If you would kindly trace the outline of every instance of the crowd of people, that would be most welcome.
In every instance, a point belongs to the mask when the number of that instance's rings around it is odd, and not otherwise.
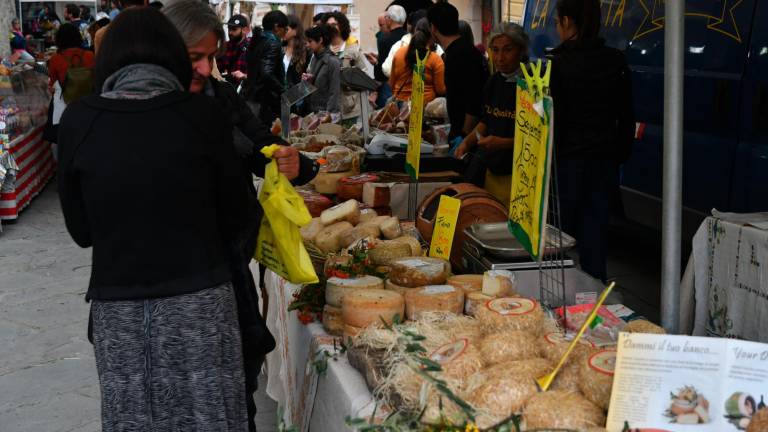
[[[271,10],[255,28],[244,15],[234,15],[224,27],[210,5],[196,0],[178,0],[166,6],[146,7],[141,0],[125,0],[91,24],[99,28],[83,34],[82,14],[67,7],[67,23],[59,25],[56,37],[57,53],[50,61],[50,82],[65,86],[76,79],[91,79],[94,94],[73,97],[60,120],[58,129],[59,191],[67,228],[78,245],[93,248],[92,275],[86,298],[91,304],[89,336],[94,345],[102,397],[103,431],[176,430],[254,431],[254,397],[264,356],[276,346],[258,309],[258,291],[248,266],[254,253],[262,212],[251,176],[263,176],[268,159],[259,151],[268,144],[282,145],[273,155],[281,173],[297,186],[312,181],[320,168],[269,130],[280,113],[280,97],[286,89],[305,80],[318,88],[296,111],[300,113],[327,112],[340,121],[359,121],[360,97],[340,83],[343,68],[358,68],[378,82],[378,91],[366,102],[378,107],[409,101],[415,62],[425,61],[425,101],[446,97],[453,155],[464,162],[464,178],[508,201],[515,127],[515,91],[521,63],[527,60],[529,39],[520,25],[501,22],[490,33],[488,53],[475,45],[469,26],[461,22],[456,8],[445,1],[411,13],[394,4],[378,15],[377,53],[363,53],[346,16],[339,11],[317,15],[306,30],[298,17]],[[558,169],[565,230],[578,239],[585,271],[605,279],[604,225],[610,188],[631,139],[632,112],[628,70],[621,54],[604,46],[597,35],[600,24],[599,0],[558,0],[556,10],[562,44],[553,53],[552,94],[556,100]],[[612,103],[577,104],[586,97],[582,83],[599,71],[602,78],[595,91],[615,95]],[[609,120],[594,125],[594,116]]]

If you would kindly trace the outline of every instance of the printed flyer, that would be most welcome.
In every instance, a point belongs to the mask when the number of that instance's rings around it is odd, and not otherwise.
[[[725,432],[745,431],[756,411],[764,406],[768,394],[768,344],[727,339],[653,334],[620,333],[613,386],[607,425],[607,431],[702,432],[712,431]]]

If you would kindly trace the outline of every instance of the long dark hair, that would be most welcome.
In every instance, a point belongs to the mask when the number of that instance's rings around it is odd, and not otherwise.
[[[579,41],[597,39],[601,26],[601,9],[599,0],[558,0],[556,7],[558,17],[561,21],[566,16],[572,19],[577,30],[576,40]]]
[[[415,29],[410,42],[408,46],[405,60],[408,67],[412,70],[417,60],[416,56],[418,52],[419,59],[426,55],[427,51],[432,49],[430,28],[429,21],[425,18],[423,18],[416,23]]]
[[[339,11],[333,11],[325,15],[323,23],[326,25],[329,18],[333,18],[337,21],[339,34],[342,40],[346,41],[349,37],[351,33],[351,28],[350,23],[348,19],[345,14]]]
[[[82,36],[78,28],[74,24],[66,23],[60,26],[55,35],[55,42],[59,53],[70,48],[80,48],[83,44]]]
[[[184,89],[189,88],[192,76],[192,68],[185,43],[173,24],[157,8],[142,7],[123,10],[111,24],[101,44],[99,54],[96,58],[94,81],[96,91],[100,92],[104,82],[107,78],[122,68],[134,64],[143,63],[161,66],[175,75]]]
[[[305,31],[305,35],[307,39],[311,39],[316,41],[325,47],[329,47],[333,38],[334,32],[332,27],[326,24],[322,24],[311,28]]]
[[[294,15],[288,15],[288,26],[295,31],[295,36],[287,42],[291,48],[291,64],[299,74],[305,71],[307,60],[307,55],[306,40],[303,27],[298,17]]]

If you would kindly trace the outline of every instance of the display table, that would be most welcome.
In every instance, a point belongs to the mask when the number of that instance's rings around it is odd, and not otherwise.
[[[768,343],[768,214],[739,215],[713,212],[715,216],[706,218],[694,236],[692,256],[686,273],[693,276],[684,278],[681,290],[681,315],[693,316],[693,335],[735,338]]]
[[[17,137],[9,144],[7,156],[13,159],[13,163],[18,166],[18,171],[10,170],[0,186],[0,220],[16,220],[18,215],[42,189],[53,176],[55,171],[55,161],[49,144],[42,139],[43,126],[38,126],[30,131]]]
[[[277,348],[267,356],[266,363],[268,380],[267,393],[284,411],[284,419],[287,425],[294,425],[301,431],[346,431],[345,420],[347,416],[367,416],[373,411],[373,398],[362,376],[348,362],[344,354],[327,360],[328,368],[321,376],[313,365],[314,360],[323,357],[316,354],[325,350],[330,354],[334,353],[334,337],[327,334],[319,323],[302,324],[297,317],[297,313],[286,311],[293,298],[293,293],[301,286],[289,283],[272,272],[267,270],[265,281],[268,298],[267,326],[277,341]]]
[[[453,171],[462,172],[462,161],[450,156],[438,156],[431,154],[422,154],[420,158],[419,169],[420,173],[429,173],[445,171]],[[375,171],[381,171],[401,173],[405,173],[405,154],[400,154],[389,157],[385,155],[369,155],[365,156],[365,165],[366,171],[374,172]]]

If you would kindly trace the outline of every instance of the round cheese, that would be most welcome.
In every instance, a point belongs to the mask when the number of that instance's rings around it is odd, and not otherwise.
[[[364,223],[374,221],[372,220],[378,216],[377,212],[373,209],[367,208],[363,209],[360,209],[359,224],[363,224]]]
[[[513,272],[505,270],[489,270],[484,273],[482,281],[482,292],[487,295],[497,298],[506,297],[515,297],[516,282],[516,278]]]
[[[327,197],[315,191],[305,190],[297,190],[297,192],[303,199],[312,217],[319,217],[322,212],[333,205],[333,202]]]
[[[518,330],[527,331],[534,334],[538,334],[543,322],[543,313],[539,305],[535,300],[519,297],[512,298],[502,298],[491,300],[476,310],[476,315],[486,333],[491,333],[504,330]]]
[[[322,194],[335,194],[337,191],[338,183],[342,178],[351,176],[357,173],[351,170],[349,171],[335,173],[323,172],[318,173],[311,183],[315,186],[316,191]]]
[[[343,220],[342,222],[338,222],[324,228],[314,237],[314,242],[320,250],[326,253],[338,252],[341,247],[340,237],[343,232],[353,229],[352,224]]]
[[[417,257],[422,256],[423,252],[421,244],[418,239],[409,235],[404,235],[390,241],[394,242],[403,243],[409,245],[411,253],[407,256],[415,256]]]
[[[405,303],[402,295],[393,291],[381,289],[367,289],[365,290],[356,290],[348,293],[344,296],[342,304],[342,317],[345,324],[357,327],[365,327],[369,325],[384,322],[392,324],[396,315],[401,321],[404,314]]]
[[[476,316],[478,308],[483,307],[488,301],[493,300],[493,297],[484,294],[478,291],[474,291],[465,294],[465,314],[471,316]]]
[[[406,292],[406,316],[411,320],[417,320],[423,312],[442,311],[451,312],[457,314],[462,314],[463,310],[464,300],[463,292],[450,285],[431,285]]]
[[[394,239],[402,236],[402,227],[401,229],[399,218],[395,216],[393,216],[381,223],[380,227],[383,236],[388,239]]]
[[[567,339],[562,332],[551,332],[541,337],[540,355],[552,362],[558,362],[567,351],[572,341]],[[582,337],[570,355],[567,363],[575,363],[580,364],[589,353],[596,348],[592,342]]]
[[[590,427],[600,427],[605,425],[606,418],[602,410],[578,393],[554,390],[537,393],[527,402],[523,411],[523,419],[526,425],[526,429],[533,430],[559,429],[578,430],[584,430]]]
[[[342,335],[344,325],[341,314],[341,309],[330,305],[325,305],[323,309],[322,322],[323,326],[327,333],[338,336]]]
[[[454,378],[465,382],[469,377],[482,369],[484,363],[479,351],[466,338],[462,338],[440,347],[433,351],[429,356],[430,359],[440,364],[442,368],[441,374],[450,378]]]
[[[369,223],[363,223],[365,224],[360,224],[355,227],[340,234],[340,247],[346,248],[350,246],[358,240],[370,237],[374,239],[378,239],[380,235],[380,230],[377,225]]]
[[[343,342],[349,346],[353,345],[353,341],[364,329],[362,328],[344,324],[342,334],[343,338]]]
[[[469,274],[463,275],[455,275],[448,278],[446,283],[460,289],[464,291],[465,295],[471,292],[481,291],[483,284],[483,275]]]
[[[604,410],[607,410],[610,400],[617,352],[612,349],[605,349],[594,352],[585,359],[581,364],[579,386],[581,391],[588,400]]]
[[[340,308],[342,305],[344,296],[348,293],[358,290],[377,289],[384,289],[384,282],[378,277],[366,275],[356,278],[343,279],[336,277],[329,278],[326,283],[325,298],[326,304]]]
[[[369,173],[364,173],[362,174],[341,178],[338,182],[336,192],[340,200],[354,199],[358,201],[362,201],[364,184],[370,182],[379,182],[379,176]]]
[[[490,334],[485,337],[480,344],[480,350],[484,360],[487,364],[491,365],[503,362],[509,360],[523,360],[537,357],[539,350],[537,345],[535,336],[525,331],[501,331],[501,332]]]
[[[529,376],[514,373],[510,371],[497,368],[491,368],[480,372],[471,377],[465,393],[469,396],[467,402],[481,412],[491,413],[502,418],[508,417],[522,410],[528,400],[538,392],[538,388],[534,379]]]
[[[386,240],[376,242],[368,252],[368,256],[374,265],[388,265],[393,261],[400,258],[406,257],[411,255],[411,249],[409,245],[405,243]]]
[[[326,226],[339,221],[347,221],[354,225],[358,223],[360,214],[359,203],[355,200],[347,200],[323,211],[320,216],[322,223]]]
[[[300,228],[300,233],[304,241],[314,241],[315,238],[324,227],[319,217],[314,217],[310,223]]]
[[[394,260],[391,264],[390,278],[395,283],[402,286],[415,288],[420,286],[444,284],[450,272],[450,264],[445,260],[437,258],[423,257],[410,257]]]
[[[385,289],[391,290],[396,292],[400,294],[405,297],[407,292],[414,290],[416,290],[419,288],[413,288],[403,287],[396,284],[391,281],[392,280],[387,279],[385,282]]]

